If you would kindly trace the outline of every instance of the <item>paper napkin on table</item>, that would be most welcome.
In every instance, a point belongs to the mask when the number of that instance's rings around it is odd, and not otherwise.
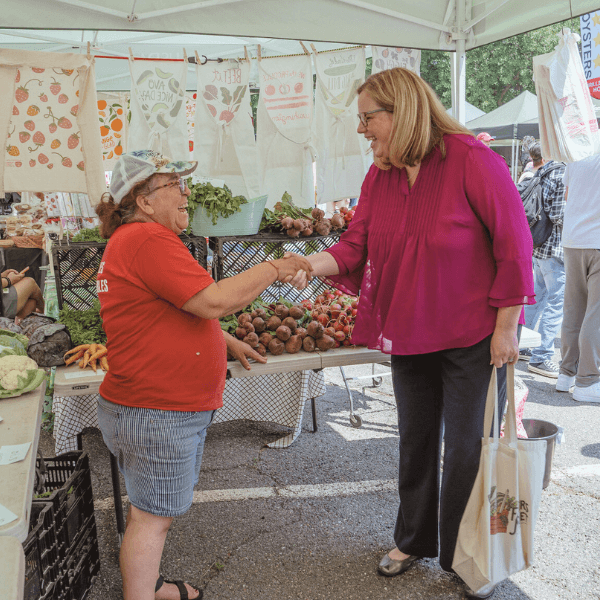
[[[18,445],[8,445],[0,447],[0,465],[7,465],[24,460],[31,446],[31,442]]]
[[[18,518],[14,513],[2,505],[0,503],[0,526],[10,523]]]

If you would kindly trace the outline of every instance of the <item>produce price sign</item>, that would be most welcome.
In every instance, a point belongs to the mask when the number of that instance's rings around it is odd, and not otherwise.
[[[583,67],[589,88],[591,96],[600,100],[600,11],[595,12],[583,15],[580,18],[581,46],[581,54]]]
[[[377,73],[381,71],[398,67],[409,69],[419,75],[420,73],[421,51],[408,48],[399,48],[372,46],[372,74]]]
[[[152,149],[173,158],[187,156],[189,149],[185,108],[185,94],[188,62],[163,61],[129,60],[132,81],[131,102],[131,121],[129,131],[128,150]]]

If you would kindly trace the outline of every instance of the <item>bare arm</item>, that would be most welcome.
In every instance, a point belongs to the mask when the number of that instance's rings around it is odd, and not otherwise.
[[[517,337],[518,320],[522,309],[521,305],[498,308],[495,331],[492,336],[491,345],[491,363],[497,367],[501,367],[511,359],[513,363],[518,359],[519,351]]]
[[[305,257],[311,265],[313,267],[312,276],[327,276],[339,274],[339,267],[336,260],[334,258],[329,252],[322,252]],[[304,289],[308,284],[309,279],[308,278],[305,271],[298,271],[291,281],[289,283],[298,289]],[[286,253],[285,256],[293,256],[293,253]]]
[[[196,294],[183,305],[182,309],[197,316],[208,319],[218,318],[235,312],[245,307],[275,281],[289,282],[292,277],[300,270],[311,272],[312,267],[303,257],[295,255],[290,257],[259,264],[237,275],[212,284]]]

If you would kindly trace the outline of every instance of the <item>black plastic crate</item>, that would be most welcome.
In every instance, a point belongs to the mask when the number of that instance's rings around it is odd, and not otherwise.
[[[209,238],[209,246],[213,252],[213,276],[217,281],[240,273],[266,260],[271,260],[282,258],[285,252],[294,252],[305,256],[320,252],[332,246],[338,242],[341,234],[337,232],[326,236],[314,236],[295,238],[291,238],[285,234],[261,233],[252,236],[218,237]],[[261,294],[261,298],[268,303],[276,302],[282,296],[292,302],[297,302],[303,299],[312,299],[328,287],[321,279],[314,278],[304,290],[298,290],[291,285],[275,282]]]
[[[25,571],[24,600],[45,600],[53,597],[53,587],[59,577],[59,557],[53,520],[53,512],[51,503],[39,503],[32,504],[30,520],[30,530],[27,538],[23,544],[25,559]]]
[[[100,570],[100,561],[95,520],[90,517],[84,526],[66,558],[61,565],[61,575],[55,590],[55,600],[82,600],[87,597],[95,581]]]
[[[58,457],[43,459],[47,473],[43,490],[53,492],[50,496],[44,500],[52,503],[60,561],[67,556],[79,535],[89,519],[94,519],[93,495],[89,465],[89,459],[87,453],[78,451],[64,454]],[[39,468],[42,461],[37,458]]]
[[[107,243],[87,242],[78,242],[66,243],[62,242],[52,248],[53,259],[59,308],[66,306],[71,309],[84,310],[91,308],[97,298],[96,285],[96,277]],[[206,239],[202,237],[181,235],[180,238],[197,262],[206,269],[207,259],[207,250]]]

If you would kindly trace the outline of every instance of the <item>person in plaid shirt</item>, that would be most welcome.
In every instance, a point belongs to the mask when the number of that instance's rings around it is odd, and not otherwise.
[[[542,159],[543,163],[539,170],[541,180],[544,209],[553,223],[553,228],[550,236],[544,244],[533,249],[533,260],[535,283],[536,305],[525,306],[526,327],[534,329],[539,320],[539,332],[541,336],[541,345],[531,351],[521,352],[519,356],[524,358],[531,352],[528,370],[551,378],[558,378],[559,366],[552,360],[554,353],[554,342],[562,323],[565,281],[564,253],[562,243],[562,233],[565,204],[565,187],[563,181],[565,165],[550,171],[554,162]]]

